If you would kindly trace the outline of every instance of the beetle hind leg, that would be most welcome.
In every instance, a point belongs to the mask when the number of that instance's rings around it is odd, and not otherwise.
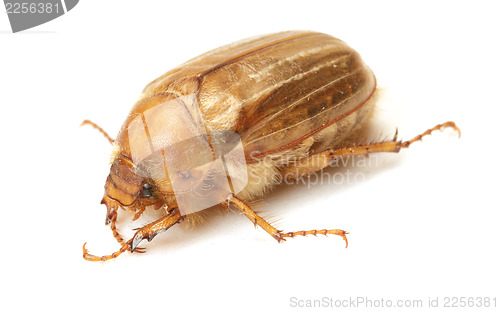
[[[295,164],[289,166],[284,168],[281,173],[285,180],[292,179],[297,179],[303,176],[322,169],[339,160],[339,158],[353,156],[367,156],[371,153],[390,152],[397,153],[403,148],[407,148],[415,142],[422,140],[423,137],[431,134],[432,132],[446,128],[451,128],[458,132],[460,138],[460,130],[455,123],[450,121],[435,126],[407,141],[397,140],[397,130],[393,139],[388,141],[375,142],[369,144],[353,146],[336,149],[329,149],[325,151],[317,153],[305,158],[303,158]]]
[[[297,179],[304,175],[309,174],[322,169],[333,163],[342,157],[353,156],[367,156],[371,153],[384,152],[398,152],[403,148],[407,148],[416,141],[420,141],[423,137],[431,134],[432,132],[446,128],[451,128],[458,132],[460,137],[460,131],[454,122],[446,122],[429,129],[410,140],[406,141],[397,140],[397,132],[392,140],[373,143],[336,149],[330,149],[310,156],[302,159],[294,164],[284,168],[281,172],[284,181],[290,178]],[[332,234],[341,236],[346,243],[346,248],[348,244],[346,236],[348,232],[338,229],[309,230],[284,233],[274,227],[256,213],[243,201],[231,194],[227,199],[228,203],[231,203],[246,215],[254,224],[259,226],[272,236],[279,242],[284,240],[289,237],[292,238],[297,236],[316,235],[327,235]]]

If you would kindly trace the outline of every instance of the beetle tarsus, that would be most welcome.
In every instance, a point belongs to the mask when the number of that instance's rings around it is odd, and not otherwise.
[[[433,132],[437,130],[441,130],[445,128],[451,128],[458,132],[458,136],[460,139],[461,135],[461,132],[457,125],[453,122],[450,121],[437,125],[432,128],[427,130],[421,134],[420,134],[416,136],[412,139],[404,142],[401,142],[401,147],[406,148],[410,146],[412,144],[417,141],[421,141],[423,137],[429,135]]]
[[[283,239],[283,241],[285,237],[289,237],[293,238],[297,236],[303,236],[312,235],[317,236],[318,234],[327,236],[330,235],[337,235],[341,237],[342,237],[346,244],[346,249],[348,246],[348,242],[347,237],[346,235],[350,233],[340,229],[323,229],[321,230],[305,230],[292,232],[284,233],[280,233],[280,235]]]
[[[117,257],[128,250],[130,250],[130,245],[129,247],[128,243],[122,246],[118,251],[113,253],[110,255],[103,256],[99,257],[88,253],[88,251],[85,246],[86,246],[86,243],[84,243],[83,248],[83,258],[88,261],[99,261],[103,262]]]

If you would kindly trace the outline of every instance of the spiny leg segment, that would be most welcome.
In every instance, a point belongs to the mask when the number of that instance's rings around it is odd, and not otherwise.
[[[158,219],[157,220],[146,225],[141,228],[136,229],[137,231],[134,236],[131,240],[131,252],[133,252],[137,249],[137,245],[144,239],[150,241],[158,234],[167,230],[174,225],[183,221],[185,216],[181,215],[177,209],[173,209],[169,214]]]
[[[458,132],[460,138],[460,130],[455,123],[450,121],[436,126],[414,137],[413,139],[406,141],[397,141],[397,130],[393,140],[372,143],[364,145],[353,146],[336,149],[331,149],[311,155],[311,156],[302,159],[295,164],[284,168],[281,173],[284,179],[296,179],[324,168],[333,163],[342,157],[355,156],[367,156],[371,153],[390,152],[397,153],[403,148],[407,148],[416,141],[420,141],[424,137],[431,134],[432,132],[446,128],[451,128]]]

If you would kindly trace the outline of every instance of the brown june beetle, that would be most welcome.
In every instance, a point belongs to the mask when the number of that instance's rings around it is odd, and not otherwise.
[[[114,236],[121,245],[120,250],[110,255],[100,257],[88,254],[84,244],[84,258],[93,261],[104,261],[116,257],[125,251],[143,251],[136,246],[144,239],[152,240],[157,234],[179,223],[196,224],[211,210],[217,209],[225,211],[234,206],[278,241],[299,235],[335,234],[343,237],[347,245],[346,232],[340,229],[285,232],[277,229],[256,213],[246,202],[262,196],[283,180],[295,179],[322,169],[343,157],[366,155],[379,152],[398,152],[435,130],[449,127],[460,131],[452,121],[440,124],[408,141],[393,139],[364,144],[357,143],[346,145],[345,140],[364,126],[374,107],[376,88],[375,76],[362,60],[359,54],[342,41],[326,34],[307,31],[288,31],[247,39],[215,49],[191,60],[161,76],[147,85],[125,121],[115,141],[105,134],[114,146],[111,169],[105,185],[105,193],[102,202],[107,208],[106,223],[111,225]],[[164,209],[164,216],[138,230],[130,240],[125,241],[118,232],[115,225],[119,207],[136,212],[134,221],[148,208]],[[83,121],[93,125],[104,133],[98,126],[88,121]]]

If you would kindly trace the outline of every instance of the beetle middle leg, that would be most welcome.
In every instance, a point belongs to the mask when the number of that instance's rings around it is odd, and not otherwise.
[[[292,238],[296,236],[317,235],[327,235],[331,234],[338,235],[342,237],[346,243],[346,248],[348,245],[348,241],[346,235],[349,232],[339,229],[330,229],[299,231],[285,233],[282,231],[277,229],[270,224],[264,219],[252,210],[253,209],[243,201],[232,194],[227,197],[228,202],[233,204],[235,206],[247,216],[254,224],[256,226],[258,225],[273,237],[279,242],[284,241],[288,237]]]
[[[407,148],[416,141],[420,141],[423,137],[429,135],[433,132],[445,128],[451,128],[458,132],[460,138],[460,131],[454,122],[445,122],[445,123],[436,125],[436,126],[414,137],[413,139],[406,141],[397,140],[397,131],[393,140],[387,141],[377,142],[369,144],[347,147],[336,149],[330,149],[310,156],[302,159],[295,164],[287,167],[280,172],[285,179],[291,178],[296,179],[324,168],[333,163],[342,157],[355,156],[366,156],[371,153],[388,152],[398,153],[403,148]]]

